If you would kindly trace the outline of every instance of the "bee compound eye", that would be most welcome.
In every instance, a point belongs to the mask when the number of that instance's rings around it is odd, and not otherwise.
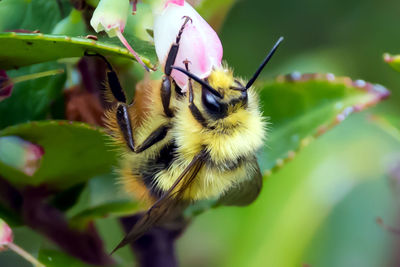
[[[202,101],[203,105],[208,113],[212,116],[216,118],[220,118],[225,116],[226,114],[226,110],[227,108],[225,103],[221,103],[218,98],[218,97],[213,94],[207,89],[203,87],[202,90]]]

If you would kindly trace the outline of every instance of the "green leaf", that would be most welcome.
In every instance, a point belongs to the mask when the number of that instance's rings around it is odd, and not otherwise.
[[[10,125],[27,122],[31,120],[36,120],[45,119],[51,106],[52,102],[62,96],[62,89],[65,83],[66,75],[64,74],[57,74],[57,75],[26,81],[15,84],[11,97],[8,98],[0,102],[0,112],[1,116],[0,123],[0,129]],[[30,74],[39,73],[39,72],[63,68],[63,65],[53,62],[39,64],[17,70],[7,71],[8,75],[12,78]]]
[[[87,223],[93,220],[106,217],[119,217],[125,215],[130,215],[137,211],[140,205],[130,196],[125,193],[119,185],[116,177],[112,175],[96,176],[89,180],[77,203],[68,213],[70,224],[76,227],[85,227]]]
[[[33,31],[37,30],[48,33],[52,30],[55,25],[61,18],[61,13],[58,6],[57,1],[39,0],[4,0],[0,2],[0,31],[7,31],[21,29]]]
[[[43,249],[39,251],[39,253],[38,260],[47,267],[62,267],[66,266],[81,267],[90,267],[95,265],[90,265],[83,262],[63,252],[54,250]]]
[[[42,248],[39,252],[38,260],[47,267],[93,267],[97,265],[90,265],[59,250],[47,249]],[[132,263],[135,261],[131,254],[132,253],[129,247],[127,247],[120,250],[113,254],[113,258],[116,262],[111,265],[106,265],[109,266],[116,267],[137,266]],[[110,238],[115,238],[116,236],[116,241],[114,241],[110,248],[106,247],[106,251],[110,251],[114,247],[116,242],[123,238],[124,233],[119,233],[120,227],[119,223],[117,221],[113,224],[108,223],[107,227],[104,232],[106,236],[105,239]],[[123,250],[126,253],[122,253]]]
[[[99,53],[103,55],[117,56],[130,59],[134,59],[133,55],[119,44],[113,45],[116,40],[111,39],[107,39],[107,43],[85,38],[65,36],[66,35],[57,35],[22,33],[10,32],[12,33],[0,33],[0,69],[11,69],[43,62],[52,61],[63,58],[78,57],[84,56],[85,51],[92,53]],[[153,46],[146,42],[136,39],[133,43],[136,51],[146,65],[150,68],[154,68],[153,64],[156,57]]]
[[[96,207],[86,209],[80,213],[70,219],[71,225],[85,225],[91,221],[97,219],[110,216],[115,217],[119,217],[125,215],[125,216],[133,214],[133,212],[137,210],[138,204],[128,200],[124,201],[118,201],[109,203],[105,203]]]
[[[72,10],[68,16],[56,24],[51,34],[64,35],[75,36],[79,36],[86,35],[88,31],[84,20],[82,12],[75,9],[72,9]]]
[[[360,111],[388,97],[390,91],[379,85],[373,85],[361,80],[354,81],[346,77],[335,77],[331,74],[324,75],[320,74],[294,74],[279,77],[274,81],[260,86],[260,98],[263,112],[269,119],[269,132],[266,145],[262,150],[259,159],[261,169],[266,177],[283,166],[285,162],[290,161],[301,148],[345,119],[351,113]]]
[[[13,135],[18,136],[26,140],[43,147],[45,152],[40,166],[33,176],[28,176],[17,170],[0,163],[0,175],[14,184],[19,185],[39,185],[44,183],[54,188],[63,189],[67,188],[87,180],[95,175],[110,172],[112,166],[115,162],[116,156],[105,143],[108,141],[108,137],[102,129],[96,128],[83,123],[78,123],[63,121],[41,121],[12,126],[0,131],[0,136],[6,136]]]
[[[390,55],[389,53],[385,53],[383,57],[385,62],[389,64],[393,69],[399,72],[400,72],[400,55]]]

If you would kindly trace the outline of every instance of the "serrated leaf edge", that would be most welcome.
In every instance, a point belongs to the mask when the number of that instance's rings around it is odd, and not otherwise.
[[[300,140],[296,149],[288,151],[286,157],[277,159],[274,167],[264,171],[262,176],[265,178],[269,177],[280,169],[286,164],[295,158],[298,153],[316,139],[346,119],[350,114],[362,111],[369,107],[373,106],[390,96],[390,91],[382,85],[369,83],[363,80],[353,80],[348,77],[337,77],[331,73],[324,74],[318,73],[306,74],[302,74],[295,72],[290,74],[278,76],[275,81],[279,83],[292,82],[306,82],[311,80],[316,81],[327,81],[332,83],[341,84],[365,92],[374,96],[370,101],[342,108],[342,111],[337,114],[333,121],[317,127],[314,133]]]

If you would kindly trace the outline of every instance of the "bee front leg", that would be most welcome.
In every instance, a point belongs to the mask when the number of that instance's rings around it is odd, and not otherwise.
[[[164,71],[165,75],[169,77],[170,76],[173,69],[170,67],[174,65],[179,49],[179,45],[181,37],[183,33],[183,31],[187,23],[190,21],[192,22],[192,20],[190,17],[186,16],[184,16],[185,20],[179,31],[174,44],[172,44],[172,45],[168,54],[168,55],[164,69]]]
[[[116,119],[117,123],[119,127],[123,137],[129,148],[132,152],[139,153],[145,150],[161,140],[165,137],[167,133],[170,128],[170,124],[165,124],[160,126],[155,130],[144,140],[142,144],[135,146],[135,144],[129,110],[130,105],[127,104],[127,99],[123,89],[120,83],[117,75],[112,66],[105,57],[99,54],[91,54],[85,53],[86,56],[97,56],[101,58],[106,64],[108,69],[107,72],[107,80],[108,86],[111,92],[113,97],[117,100]]]
[[[127,104],[119,104],[117,108],[116,118],[124,138],[127,142],[128,146],[133,152],[138,153],[142,152],[156,143],[160,141],[165,137],[168,132],[170,128],[170,124],[165,124],[160,126],[156,129],[139,145],[135,147],[134,138],[133,138],[131,122],[129,115],[128,108]]]
[[[185,20],[179,31],[175,43],[171,47],[167,57],[166,63],[164,69],[165,76],[163,77],[161,90],[161,97],[164,113],[169,117],[173,117],[173,111],[169,108],[170,103],[171,93],[171,84],[172,82],[171,73],[173,69],[171,68],[175,63],[176,58],[179,50],[179,45],[182,34],[185,27],[188,22],[193,20],[189,17],[185,16]]]
[[[208,127],[206,120],[194,102],[194,96],[192,82],[191,78],[188,79],[189,83],[188,85],[189,91],[189,108],[194,118],[204,127]],[[190,61],[186,60],[184,62],[186,70],[189,71],[189,65]]]
[[[174,116],[173,111],[170,109],[169,104],[170,106],[171,92],[171,78],[167,76],[164,76],[162,80],[162,86],[160,91],[161,95],[161,99],[163,107],[164,112],[166,116],[170,117],[170,118]]]

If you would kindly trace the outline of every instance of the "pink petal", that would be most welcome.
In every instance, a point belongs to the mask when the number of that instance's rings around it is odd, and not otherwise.
[[[3,246],[13,242],[13,234],[11,229],[6,222],[1,219],[0,220],[0,250],[2,246]]]
[[[44,148],[40,146],[35,144],[29,143],[26,146],[25,163],[22,169],[24,173],[28,175],[29,176],[33,176],[37,170],[40,166],[41,160],[44,154]]]
[[[156,17],[154,28],[154,39],[156,51],[161,65],[164,66],[168,54],[171,46],[175,41],[178,33],[185,20],[183,17],[187,16],[191,18],[192,22],[189,21],[186,25],[181,38],[179,50],[175,63],[176,66],[185,67],[183,61],[187,60],[190,61],[189,67],[189,71],[202,78],[207,77],[211,72],[213,68],[221,66],[222,54],[223,54],[222,45],[216,33],[202,17],[185,1],[182,7],[169,0],[170,5],[165,8],[162,14]],[[182,88],[182,92],[187,90],[187,79],[186,75],[174,70],[171,75],[177,83]]]
[[[183,6],[185,2],[184,0],[167,0],[164,6],[165,9],[169,4],[175,4],[181,6]]]

